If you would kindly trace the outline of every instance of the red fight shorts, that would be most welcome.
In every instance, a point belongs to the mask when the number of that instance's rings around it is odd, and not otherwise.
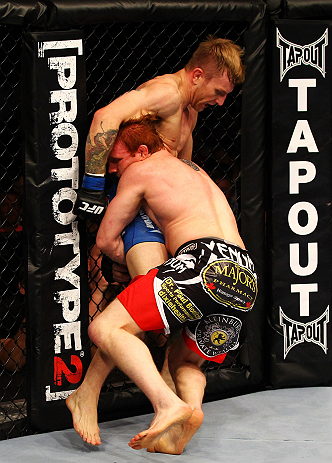
[[[165,328],[162,318],[159,312],[155,301],[153,287],[153,281],[158,271],[157,269],[153,269],[146,275],[140,275],[135,277],[127,289],[121,292],[118,296],[118,298],[139,327],[144,331],[164,332]],[[226,353],[210,357],[202,353],[199,349],[189,330],[183,330],[182,335],[186,345],[189,349],[196,353],[201,357],[207,360],[213,361],[217,363],[222,363],[226,357]]]
[[[146,275],[140,275],[135,277],[131,282],[129,286],[118,295],[118,299],[123,305],[139,327],[144,331],[163,331],[165,327],[157,306],[154,294],[153,281],[159,269],[153,269]]]
[[[188,348],[206,360],[222,363],[228,351],[236,349],[239,345],[239,336],[246,314],[252,310],[257,296],[257,276],[252,262],[247,251],[233,244],[218,238],[203,238],[186,243],[180,247],[175,256],[146,275],[136,277],[126,289],[117,297],[140,328],[144,331],[163,331],[167,335],[173,329],[183,328],[183,337]]]

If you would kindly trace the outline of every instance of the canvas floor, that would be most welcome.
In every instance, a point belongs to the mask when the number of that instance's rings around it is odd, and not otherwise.
[[[204,423],[188,444],[183,454],[179,456],[149,453],[144,450],[134,451],[128,445],[129,439],[149,426],[153,415],[144,415],[107,422],[100,424],[102,445],[97,447],[84,443],[73,429],[11,439],[0,442],[0,460],[9,463],[19,462],[30,463],[95,463],[179,462],[202,463],[222,462],[241,463],[319,463],[332,462],[332,388],[327,387],[306,388],[265,391],[203,404],[205,416]]]

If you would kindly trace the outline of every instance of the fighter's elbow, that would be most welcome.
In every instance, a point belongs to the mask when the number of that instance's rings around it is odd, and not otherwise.
[[[107,252],[105,252],[107,248],[107,241],[102,235],[98,233],[96,239],[96,244],[98,248],[101,251],[105,254]]]
[[[120,245],[119,240],[111,240],[107,237],[103,236],[102,234],[98,234],[96,240],[96,244],[102,253],[106,255],[114,261],[119,262],[117,263],[122,263],[123,259],[123,251],[121,246]]]
[[[96,111],[93,116],[93,123],[96,124],[100,124],[105,118],[105,108],[101,108]]]
[[[115,108],[112,107],[112,103],[109,104],[109,105],[101,108],[96,111],[93,116],[93,125],[95,125],[99,127],[102,123],[106,123],[107,127],[113,127],[114,129],[118,128],[123,119],[120,114],[117,113]]]

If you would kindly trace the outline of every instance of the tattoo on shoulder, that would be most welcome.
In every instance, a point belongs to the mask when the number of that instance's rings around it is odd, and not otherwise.
[[[196,164],[189,160],[185,159],[180,159],[181,161],[185,163],[189,166],[191,167],[196,171],[200,171],[199,167]]]

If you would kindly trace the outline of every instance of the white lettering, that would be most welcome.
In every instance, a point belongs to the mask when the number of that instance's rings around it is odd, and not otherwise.
[[[56,269],[55,274],[55,280],[57,280],[62,279],[67,281],[73,285],[74,287],[79,288],[80,279],[78,275],[74,274],[73,271],[79,267],[80,263],[80,256],[78,253],[71,261],[67,263],[65,267],[63,267]]]
[[[59,223],[63,225],[67,225],[73,222],[77,218],[72,212],[76,199],[77,195],[75,191],[70,188],[66,187],[61,189],[53,195],[52,200],[53,218]],[[62,212],[59,210],[60,202],[67,200],[72,203],[70,212]]]
[[[314,243],[308,243],[308,263],[304,268],[300,264],[300,253],[299,249],[300,249],[299,243],[290,243],[289,247],[290,251],[290,267],[293,273],[300,276],[306,276],[310,275],[316,271],[318,264],[318,242]]]
[[[75,350],[82,350],[81,337],[81,324],[80,320],[75,322],[56,324],[53,325],[54,329],[54,346],[55,354],[61,353],[61,336],[65,337],[64,338],[64,343],[65,349],[72,349],[72,340],[71,335],[74,339]]]
[[[299,184],[302,183],[302,184],[311,182],[315,178],[316,174],[316,167],[311,161],[289,161],[289,194],[299,194]],[[301,170],[307,173],[300,175]]]
[[[71,188],[73,188],[77,189],[79,185],[79,181],[78,174],[79,173],[78,168],[79,162],[78,157],[74,157],[72,160],[72,165],[71,167],[63,168],[52,169],[51,172],[51,177],[53,181],[57,181],[68,180],[71,182]]]
[[[43,42],[39,42],[38,45],[38,58],[43,58],[46,50],[60,50],[73,48],[73,49],[77,48],[78,55],[82,55],[83,53],[83,44],[81,39],[75,39],[73,40],[50,41]]]
[[[46,386],[45,389],[45,399],[47,402],[51,401],[64,400],[76,390],[63,391],[51,392],[50,391],[50,386]]]
[[[79,143],[79,135],[74,124],[77,116],[77,91],[75,87],[77,75],[77,56],[58,56],[57,50],[65,50],[74,49],[72,55],[83,55],[83,42],[81,38],[76,40],[66,40],[38,42],[38,58],[44,58],[46,50],[55,55],[48,58],[48,68],[52,74],[56,73],[57,82],[60,88],[50,91],[49,103],[53,105],[52,110],[58,105],[57,111],[49,112],[50,125],[55,125],[52,129],[50,136],[50,146],[56,158],[61,161],[66,161],[65,167],[51,169],[51,180],[56,182],[65,181],[70,185],[59,189],[52,197],[52,209],[54,220],[66,228],[64,232],[56,234],[54,238],[54,246],[72,246],[74,257],[68,262],[71,257],[66,258],[67,263],[62,267],[55,269],[55,280],[63,280],[72,285],[74,288],[54,292],[54,300],[61,305],[64,323],[53,324],[54,334],[54,354],[61,354],[63,343],[65,349],[72,349],[72,340],[74,340],[74,349],[77,351],[82,349],[80,312],[81,308],[80,293],[80,276],[74,273],[80,266],[80,239],[78,231],[78,225],[73,210],[77,195],[75,191],[79,186],[79,160],[77,156],[77,151]],[[73,391],[59,391],[52,393],[50,386],[46,386],[46,401],[59,400],[66,398]],[[72,231],[67,231],[70,225]],[[68,165],[70,160],[72,165]]]
[[[48,63],[50,70],[57,70],[58,81],[61,88],[66,89],[71,89],[76,82],[76,56],[66,56],[64,57],[53,57],[49,58]],[[69,71],[67,73],[64,71]]]
[[[51,147],[57,158],[61,160],[67,160],[72,159],[75,155],[77,151],[78,147],[78,133],[76,128],[73,124],[69,123],[61,123],[52,129],[51,136]],[[58,141],[60,138],[65,136],[69,136],[71,138],[71,142],[70,146],[63,148],[59,146]]]
[[[71,225],[72,229],[72,233],[67,233],[57,234],[55,235],[54,244],[55,246],[60,245],[73,245],[73,250],[74,254],[78,254],[79,252],[79,240],[78,223],[76,222],[72,222]]]
[[[298,89],[297,96],[297,110],[298,112],[303,111],[307,111],[307,98],[308,88],[311,87],[311,88],[316,87],[316,79],[289,79],[288,83],[290,87],[294,87]]]
[[[80,314],[80,293],[79,289],[71,289],[73,290],[68,290],[56,292],[54,296],[55,301],[62,305],[62,310],[63,318],[68,322],[72,322],[76,321]]]
[[[318,284],[316,283],[305,283],[301,284],[291,284],[291,293],[299,293],[300,295],[300,316],[309,316],[309,297],[311,292],[318,292]]]
[[[318,149],[310,128],[309,124],[307,120],[298,120],[295,127],[289,146],[286,153],[296,153],[299,147],[303,147],[307,148],[309,152],[318,152]]]
[[[293,232],[299,235],[307,235],[313,232],[316,228],[318,221],[318,214],[316,209],[311,203],[302,201],[297,203],[292,206],[289,212],[288,217],[288,222],[290,227]],[[307,225],[300,225],[298,218],[300,211],[305,211],[307,214]]]
[[[53,112],[49,113],[50,121],[51,124],[58,124],[64,121],[68,122],[72,122],[76,119],[77,113],[77,89],[71,90],[56,90],[50,92],[50,103],[56,103],[59,105],[59,109],[57,112]]]

